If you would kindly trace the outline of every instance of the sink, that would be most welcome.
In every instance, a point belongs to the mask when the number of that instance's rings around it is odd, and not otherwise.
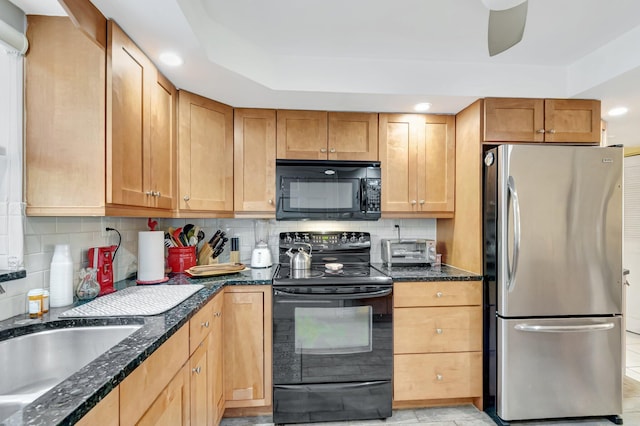
[[[0,415],[0,420],[7,418],[64,380],[140,328],[143,325],[111,325],[107,326],[76,327],[45,330],[0,341]]]

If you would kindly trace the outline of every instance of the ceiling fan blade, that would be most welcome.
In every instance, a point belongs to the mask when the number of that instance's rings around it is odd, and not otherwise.
[[[488,32],[488,47],[490,56],[496,55],[510,48],[522,40],[525,27],[528,5],[528,0],[514,7],[503,10],[490,10]]]

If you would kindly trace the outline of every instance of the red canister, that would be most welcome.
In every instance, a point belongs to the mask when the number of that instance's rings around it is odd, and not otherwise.
[[[173,273],[180,273],[196,265],[196,246],[187,246],[185,247],[172,247],[168,248],[168,254],[167,263],[171,268]]]

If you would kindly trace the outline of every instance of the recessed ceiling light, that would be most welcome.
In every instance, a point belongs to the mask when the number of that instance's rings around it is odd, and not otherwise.
[[[608,113],[609,116],[618,116],[626,114],[628,112],[628,108],[624,107],[617,107],[609,110]]]
[[[183,60],[180,56],[173,52],[164,52],[159,55],[159,59],[164,63],[167,65],[172,66],[178,66],[183,64]]]
[[[425,103],[419,103],[414,106],[414,110],[419,112],[423,112],[429,110],[431,106],[431,103],[423,102]]]

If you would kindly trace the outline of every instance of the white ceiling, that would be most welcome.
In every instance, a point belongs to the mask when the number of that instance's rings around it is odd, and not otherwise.
[[[239,107],[257,107],[394,112],[411,112],[414,104],[421,101],[431,102],[434,113],[456,113],[479,97],[494,96],[577,98],[597,98],[603,101],[603,118],[608,121],[610,143],[640,145],[640,0],[531,0],[523,41],[504,53],[489,58],[486,41],[489,10],[477,0],[91,0],[105,16],[118,22],[178,87]],[[28,13],[56,14],[55,9],[62,13],[55,0],[10,0]],[[161,64],[156,57],[165,50],[177,51],[186,60],[183,66],[174,68]],[[607,110],[618,105],[629,106],[630,112],[624,117],[607,117]]]

